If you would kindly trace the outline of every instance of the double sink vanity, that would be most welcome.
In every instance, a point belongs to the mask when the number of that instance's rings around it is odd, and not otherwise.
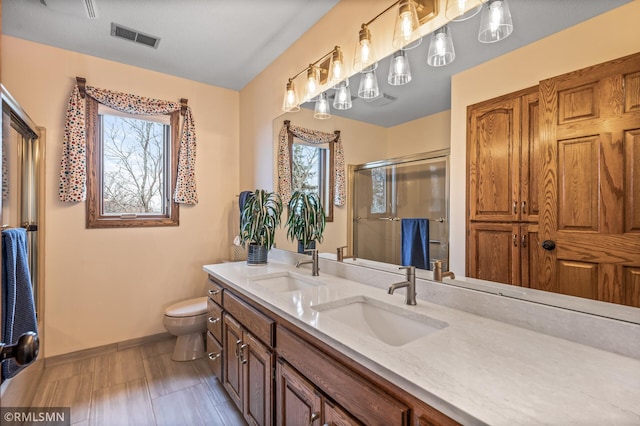
[[[210,281],[209,356],[217,375],[249,424],[421,425],[444,424],[640,424],[640,364],[637,340],[616,353],[541,332],[545,325],[534,316],[516,319],[530,324],[526,328],[459,309],[459,300],[491,307],[491,298],[500,298],[512,315],[518,315],[518,301],[504,301],[503,297],[423,279],[416,280],[418,295],[416,306],[405,304],[407,286],[389,294],[388,287],[404,278],[402,271],[392,273],[320,259],[320,276],[311,276],[311,265],[295,266],[303,256],[273,249],[268,266],[249,266],[244,262],[204,265]],[[625,339],[639,337],[639,325],[626,323],[615,337]],[[589,315],[568,311],[572,321],[590,321]]]

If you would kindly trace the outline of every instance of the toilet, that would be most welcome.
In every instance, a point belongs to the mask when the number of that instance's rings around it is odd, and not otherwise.
[[[167,331],[177,337],[177,339],[171,359],[175,361],[188,361],[197,359],[203,357],[205,352],[204,343],[204,334],[206,330],[207,306],[207,296],[179,302],[168,307],[165,312],[163,323]]]

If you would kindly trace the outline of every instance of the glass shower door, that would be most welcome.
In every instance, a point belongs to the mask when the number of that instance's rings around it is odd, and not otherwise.
[[[448,155],[440,155],[430,158],[424,158],[371,163],[356,167],[354,171],[353,216],[354,255],[359,258],[394,264],[401,264],[402,241],[401,224],[404,218],[429,219],[429,261],[442,260],[444,269],[448,266],[449,231],[448,226],[448,209],[449,203],[448,186]]]

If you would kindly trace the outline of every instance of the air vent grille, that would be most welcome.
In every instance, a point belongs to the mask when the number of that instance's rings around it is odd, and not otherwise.
[[[91,19],[96,19],[97,17],[97,10],[93,1],[94,0],[86,0],[84,1],[87,14],[87,16]]]
[[[139,32],[139,31],[125,27],[115,23],[111,23],[111,34],[112,36],[121,38],[141,44],[154,48],[157,48],[160,40],[160,38]]]
[[[381,95],[375,98],[371,99],[362,99],[368,104],[377,107],[379,107],[387,105],[397,100],[397,98],[393,96],[383,93]]]

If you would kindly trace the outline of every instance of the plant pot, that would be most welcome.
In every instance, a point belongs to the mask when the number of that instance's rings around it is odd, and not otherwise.
[[[301,241],[298,241],[298,253],[305,254],[305,251],[305,250],[314,249],[316,248],[316,241],[314,240],[312,241],[310,241],[307,247],[304,247]],[[310,255],[310,253],[306,253],[306,254]]]
[[[264,246],[253,244],[249,244],[248,248],[247,257],[247,265],[262,265],[267,264],[267,256],[269,250]]]

